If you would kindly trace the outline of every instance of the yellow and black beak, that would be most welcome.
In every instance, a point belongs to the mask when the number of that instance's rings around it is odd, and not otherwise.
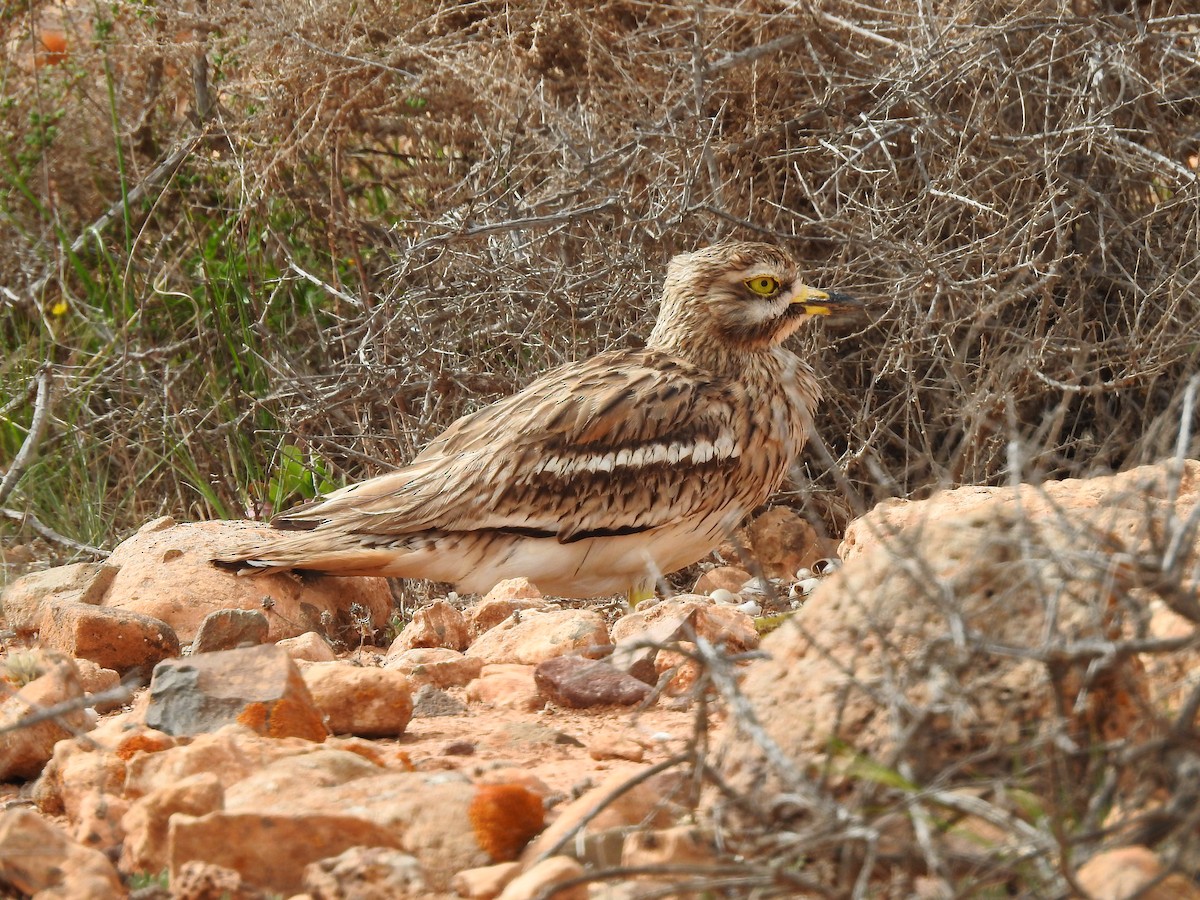
[[[816,316],[828,316],[863,313],[866,307],[862,302],[842,293],[821,290],[801,285],[792,300],[792,305],[800,307],[805,314]]]

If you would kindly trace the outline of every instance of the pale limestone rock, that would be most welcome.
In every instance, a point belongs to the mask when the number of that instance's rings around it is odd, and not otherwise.
[[[622,735],[606,734],[593,738],[588,745],[588,755],[595,760],[621,759],[640,763],[645,757],[645,748],[631,738]]]
[[[105,694],[119,687],[121,680],[119,673],[112,669],[106,668],[91,660],[76,657],[75,662],[81,685],[88,696],[91,706],[101,713],[107,712],[121,707],[132,690],[117,692],[113,698],[105,701],[97,701],[93,699],[94,695]]]
[[[610,643],[607,629],[603,617],[594,610],[560,610],[524,612],[510,617],[478,638],[467,651],[468,655],[481,659],[486,663],[510,663],[534,665],[554,657],[572,653],[591,654]]]
[[[710,597],[684,594],[661,602],[644,611],[637,611],[624,616],[615,623],[612,630],[613,638],[618,647],[638,641],[660,644],[676,640],[692,640],[694,636],[702,637],[715,647],[722,648],[729,653],[738,653],[756,649],[759,644],[759,636],[752,616],[735,608],[715,603]],[[686,624],[671,628],[665,633],[654,627],[661,623],[674,623],[678,621]]]
[[[20,653],[19,663],[11,655],[6,662],[10,676],[18,664],[23,677],[33,679],[0,702],[0,727],[11,726],[46,709],[74,701],[81,701],[77,707],[64,711],[61,716],[0,732],[0,780],[27,779],[36,777],[51,757],[56,742],[90,730],[95,722],[83,709],[84,693],[73,660],[55,653],[29,651]]]
[[[385,667],[403,673],[414,686],[427,684],[439,688],[463,686],[479,676],[483,666],[483,661],[454,650],[443,648],[417,648],[394,653],[390,651],[384,663]]]
[[[509,665],[483,665],[480,677],[469,683],[466,691],[468,702],[483,703],[511,709],[532,711],[542,708],[545,703],[534,680],[535,666]]]
[[[1132,520],[1108,533],[1102,545],[1081,517],[1066,522],[1046,511],[1030,519],[1012,502],[982,504],[960,517],[931,516],[921,527],[899,532],[890,541],[861,544],[861,531],[846,564],[822,582],[800,611],[765,639],[763,648],[774,658],[752,664],[741,687],[757,708],[766,731],[801,771],[824,760],[831,743],[839,742],[866,758],[906,764],[919,784],[969,753],[991,753],[997,776],[1008,774],[1021,761],[995,748],[1013,747],[1013,754],[1057,719],[1059,709],[1068,710],[1067,733],[1094,734],[1116,741],[1141,726],[1137,711],[1148,709],[1145,676],[1137,662],[1122,658],[1085,679],[1086,659],[1065,665],[1052,683],[1046,666],[1021,652],[960,651],[956,633],[1013,648],[1042,648],[1046,641],[1105,641],[1128,625],[1121,618],[1130,607],[1124,585],[1130,569],[1122,560],[1118,535],[1137,536]],[[737,733],[728,737],[728,771],[742,788],[768,791],[776,778],[751,741]],[[889,709],[889,695],[913,718],[929,707],[932,712],[898,749],[899,731]],[[1096,500],[1094,483],[1076,482],[1085,497]],[[1069,508],[1080,509],[1060,489],[1057,497]]]
[[[144,613],[169,623],[182,641],[191,642],[203,618],[212,611],[229,608],[263,611],[271,625],[268,639],[272,641],[314,630],[339,638],[358,633],[349,608],[354,604],[367,611],[371,625],[378,630],[386,626],[392,610],[392,598],[385,578],[319,576],[301,579],[286,573],[250,577],[234,575],[214,567],[209,560],[215,555],[255,533],[270,535],[269,525],[249,522],[212,521],[163,527],[163,523],[152,523],[115,548],[107,563],[118,568],[104,599],[104,606]],[[331,616],[333,621],[327,627],[323,621]]]
[[[100,900],[122,897],[125,893],[116,871],[102,852],[76,844],[60,829],[31,809],[19,807],[0,813],[0,883],[27,895],[37,895],[38,900],[74,900],[85,897]]]
[[[703,672],[703,665],[696,655],[697,649],[696,644],[680,640],[676,645],[677,649],[664,649],[657,651],[654,660],[656,678],[668,677],[663,689],[666,696],[677,697],[687,695],[693,691]]]
[[[230,609],[219,609],[208,613],[201,622],[191,644],[191,654],[195,654],[234,649],[244,646],[254,646],[266,643],[270,627],[266,616],[260,610]]]
[[[546,889],[585,874],[582,865],[570,857],[562,856],[553,856],[535,865],[509,882],[499,896],[498,900],[532,900],[543,895]],[[572,887],[556,891],[552,894],[558,900],[588,900],[588,889],[586,884],[581,883]]]
[[[396,849],[377,847],[353,847],[337,856],[311,863],[304,870],[304,883],[307,894],[315,900],[391,900],[395,898],[428,896],[418,859]]]
[[[123,873],[144,872],[157,873],[168,865],[167,838],[170,817],[176,813],[200,817],[223,807],[224,793],[221,782],[215,773],[201,772],[182,779],[176,783],[163,786],[134,801],[120,822],[126,834],[118,867]]]
[[[702,595],[710,595],[713,591],[722,589],[734,594],[738,592],[745,583],[751,579],[751,573],[745,569],[735,566],[719,566],[700,575],[695,584],[692,593]]]
[[[452,880],[451,889],[460,897],[470,900],[495,900],[507,885],[520,873],[522,866],[520,862],[507,862],[464,870],[457,873]]]
[[[230,723],[241,724],[270,737],[301,737],[320,742],[327,733],[318,709],[297,667],[285,651],[270,645],[210,653],[164,662],[155,668],[149,691],[150,700],[145,719],[147,725],[172,735],[193,735],[214,731]]]
[[[1200,900],[1200,888],[1182,874],[1174,873],[1149,887],[1163,873],[1163,867],[1155,852],[1143,846],[1128,846],[1102,852],[1088,860],[1077,872],[1078,882],[1092,900],[1128,900],[1135,897],[1139,900]]]
[[[413,704],[408,680],[402,672],[382,668],[354,666],[336,662],[309,665],[303,673],[303,678],[331,734],[352,734],[365,737],[395,737],[404,733],[412,716]]]
[[[78,603],[59,603],[47,606],[39,630],[39,642],[44,646],[61,652],[72,657],[89,659],[103,667],[123,672],[136,668],[149,668],[166,658],[177,656],[180,651],[179,639],[169,624],[151,616],[131,611]]]
[[[515,612],[545,608],[547,604],[538,588],[525,578],[504,580],[498,584],[468,611],[467,615],[472,635],[478,636],[499,624]]]
[[[275,739],[263,736],[241,725],[229,725],[211,734],[201,734],[185,744],[155,752],[131,753],[126,764],[126,795],[132,798],[144,796],[154,791],[177,783],[183,779],[196,774],[211,772],[227,787],[247,777],[276,759],[311,753],[324,747],[302,738]]]
[[[185,863],[171,878],[171,900],[260,900],[264,895],[245,881],[239,872],[232,869],[196,861]]]
[[[283,638],[276,642],[276,646],[283,648],[293,660],[312,662],[330,662],[336,660],[336,655],[326,639],[316,632],[308,631],[303,634],[288,638]]]
[[[767,577],[789,579],[794,577],[797,570],[802,567],[810,568],[818,560],[824,556],[824,547],[811,524],[795,511],[786,507],[776,507],[766,511],[752,522],[748,528],[750,556],[758,562]],[[729,588],[735,593],[737,588]]]
[[[610,802],[582,828],[583,835],[595,835],[614,828],[629,826],[668,827],[684,810],[675,799],[683,800],[684,779],[676,772],[668,771],[652,777],[626,790]],[[602,799],[607,798],[644,769],[641,765],[617,766],[602,782],[562,808],[554,820],[524,851],[522,858],[526,863],[537,858],[556,844],[569,832],[575,831],[581,820],[592,813]],[[572,840],[558,852],[571,853]]]
[[[0,596],[0,604],[6,624],[24,639],[33,637],[41,626],[46,611],[56,605],[81,603],[93,605],[99,604],[116,571],[115,567],[102,563],[77,563],[26,574],[6,586]]]
[[[444,600],[439,600],[416,611],[410,621],[392,643],[388,651],[389,656],[417,648],[446,648],[459,651],[466,650],[471,637],[467,620],[460,611]]]

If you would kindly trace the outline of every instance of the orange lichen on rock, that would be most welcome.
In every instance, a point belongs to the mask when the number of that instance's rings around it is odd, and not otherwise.
[[[514,784],[480,785],[470,805],[468,815],[479,845],[496,863],[514,860],[529,841],[544,828],[544,807],[541,797],[523,786]]]
[[[127,761],[137,752],[156,753],[176,746],[176,741],[166,735],[153,731],[140,731],[121,741],[117,746],[114,751],[118,758]]]
[[[285,698],[270,703],[258,702],[248,703],[237,717],[237,722],[259,733],[273,738],[300,737],[317,742],[323,742],[327,736],[326,728],[311,709]]]

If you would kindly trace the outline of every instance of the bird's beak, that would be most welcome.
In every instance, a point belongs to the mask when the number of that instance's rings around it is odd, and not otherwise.
[[[826,316],[859,313],[866,309],[863,303],[847,295],[836,292],[819,290],[805,285],[800,285],[791,301],[792,304],[801,306],[806,314],[816,316]]]

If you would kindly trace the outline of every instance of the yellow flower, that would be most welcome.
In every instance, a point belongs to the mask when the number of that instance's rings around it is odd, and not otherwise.
[[[60,317],[66,314],[69,308],[68,302],[64,299],[60,299],[51,307],[50,312],[53,316]]]

